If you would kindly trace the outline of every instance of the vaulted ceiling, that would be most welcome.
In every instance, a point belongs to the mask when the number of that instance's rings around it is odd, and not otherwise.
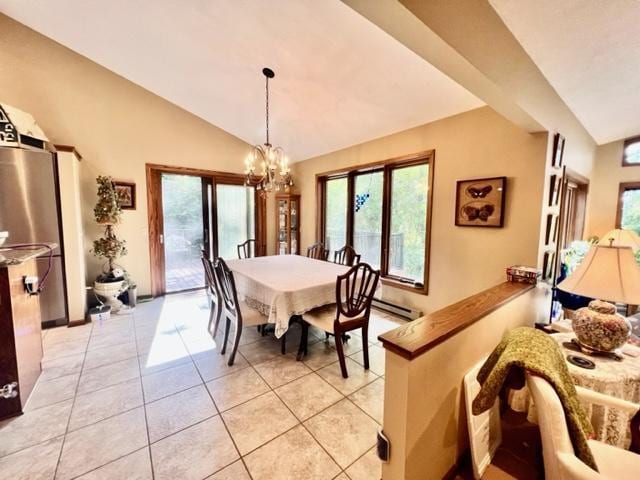
[[[338,0],[191,0],[187,2],[171,0],[59,0],[46,2],[35,0],[0,0],[0,11],[105,67],[252,144],[264,142],[264,78],[261,71],[265,65],[274,69],[277,75],[271,83],[271,141],[285,148],[293,161],[305,159],[466,111],[484,105],[477,98],[396,40]]]
[[[600,144],[640,134],[640,3],[636,0],[606,0],[599,1],[569,0],[489,0],[506,25],[571,110],[595,140]]]

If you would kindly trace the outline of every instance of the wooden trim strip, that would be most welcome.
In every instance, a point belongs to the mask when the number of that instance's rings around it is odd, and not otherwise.
[[[81,161],[83,157],[75,147],[76,146],[65,145],[61,145],[55,144],[54,147],[56,151],[69,152],[74,153],[78,160],[79,161]]]
[[[386,333],[378,337],[385,348],[409,360],[413,359],[502,306],[535,287],[531,284],[508,282],[504,282],[423,317]]]

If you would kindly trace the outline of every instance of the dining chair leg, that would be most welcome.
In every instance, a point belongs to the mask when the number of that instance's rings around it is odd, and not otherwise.
[[[210,311],[209,320],[207,328],[207,331],[211,334],[212,334],[212,330],[211,329],[215,314],[216,314],[217,310],[216,306],[213,301],[212,299],[210,302]],[[214,333],[213,336],[215,336]]]
[[[216,337],[222,315],[222,308],[220,307],[221,308],[216,308],[216,317],[213,331],[213,335],[214,339]]]
[[[281,340],[281,354],[284,355],[286,354],[286,339],[287,333],[285,332],[282,337]]]
[[[325,342],[328,342],[331,334],[327,332],[325,332]]]
[[[340,367],[343,378],[348,378],[347,368],[346,367],[346,363],[342,338],[341,334],[335,334],[335,340],[336,348],[340,365]]]
[[[362,334],[363,350],[364,366],[365,370],[369,370],[369,357],[368,334],[368,328],[366,325],[362,327]]]
[[[228,366],[232,366],[234,363],[236,354],[238,349],[241,336],[242,330],[237,324],[236,327],[235,337],[231,354],[228,362]]]
[[[226,326],[224,335],[223,344],[221,351],[221,355],[226,353],[226,349],[229,333],[231,322],[229,318],[226,318]]]

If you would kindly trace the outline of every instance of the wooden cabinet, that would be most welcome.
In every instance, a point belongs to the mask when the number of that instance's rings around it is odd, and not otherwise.
[[[300,254],[300,194],[277,194],[276,197],[276,253],[281,255],[284,254]]]
[[[24,285],[24,276],[37,276],[36,260],[30,259],[18,265],[0,267],[0,389],[6,385],[17,384],[15,388],[17,395],[0,396],[0,419],[20,414],[41,372],[41,361],[43,353],[41,335],[41,323],[40,308],[38,296],[26,293]]]

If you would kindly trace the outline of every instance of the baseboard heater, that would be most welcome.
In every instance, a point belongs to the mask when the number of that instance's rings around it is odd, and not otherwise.
[[[418,310],[413,309],[403,306],[392,303],[378,298],[374,298],[372,302],[372,306],[380,310],[394,314],[402,317],[410,321],[415,320],[422,316],[422,312]]]

